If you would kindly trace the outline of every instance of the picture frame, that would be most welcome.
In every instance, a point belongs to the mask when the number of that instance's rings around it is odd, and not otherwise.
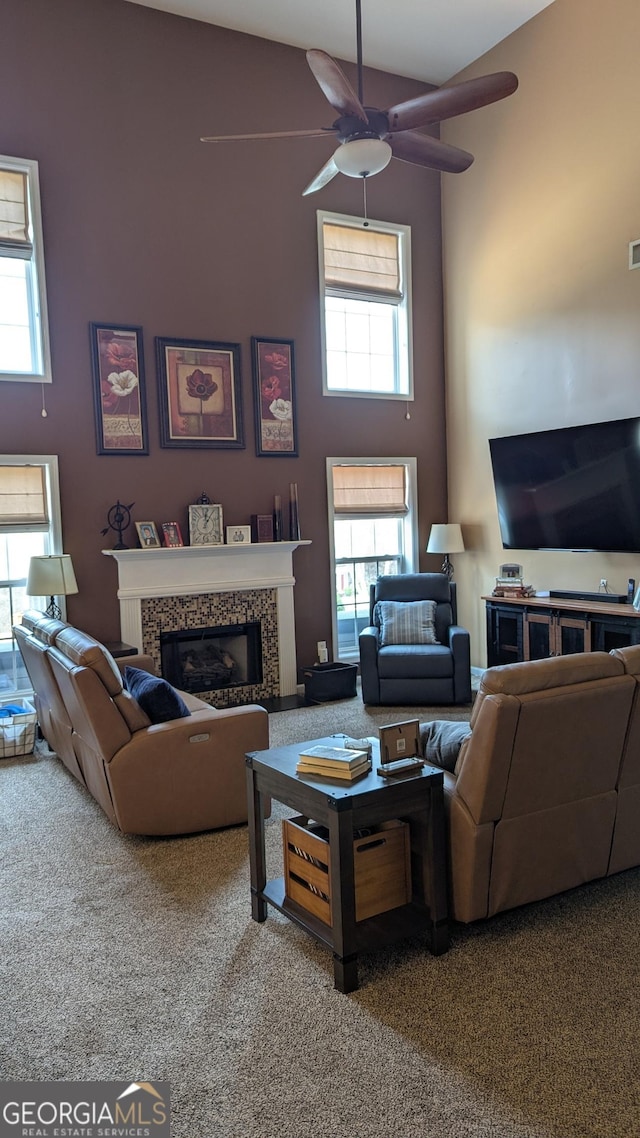
[[[141,548],[160,548],[161,544],[155,523],[151,521],[143,521],[135,523],[137,533]]]
[[[272,514],[255,514],[251,516],[252,542],[263,543],[265,542],[270,543],[274,541],[274,523]]]
[[[202,448],[243,449],[244,445],[239,344],[155,337],[159,397],[161,446],[171,448]]]
[[[296,397],[295,386],[294,340],[259,337],[252,337],[252,359],[256,444],[256,454],[260,457],[298,457]]]
[[[239,526],[226,526],[226,545],[251,544],[252,539],[251,530],[251,526],[247,525]]]
[[[142,327],[93,322],[89,324],[93,385],[97,454],[122,456],[149,455]]]
[[[164,546],[173,548],[180,547],[184,545],[179,524],[176,522],[165,522],[161,524],[164,540]]]
[[[189,505],[189,538],[191,546],[198,545],[204,546],[213,545],[220,545],[224,544],[223,515],[223,508],[221,504],[198,504]]]

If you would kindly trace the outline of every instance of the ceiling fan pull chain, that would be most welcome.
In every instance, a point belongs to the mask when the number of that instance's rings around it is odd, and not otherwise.
[[[367,190],[366,186],[367,180],[366,176],[362,178],[363,188],[363,216],[365,220],[365,226],[369,225],[368,224],[367,203]]]

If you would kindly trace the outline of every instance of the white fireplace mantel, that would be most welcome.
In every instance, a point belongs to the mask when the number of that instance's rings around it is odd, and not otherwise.
[[[103,554],[115,558],[117,565],[122,639],[143,650],[141,601],[146,598],[181,596],[206,593],[233,592],[251,589],[275,589],[277,598],[280,695],[295,694],[297,685],[293,593],[294,581],[292,557],[296,547],[312,544],[306,540],[242,545],[194,546],[149,549],[103,550]]]

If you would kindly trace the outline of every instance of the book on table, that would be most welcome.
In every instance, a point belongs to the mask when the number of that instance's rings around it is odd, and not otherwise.
[[[371,769],[371,760],[367,754],[355,766],[332,764],[325,764],[311,760],[300,759],[296,767],[296,773],[300,775],[313,778],[318,777],[348,781],[353,781],[365,774]]]
[[[356,750],[340,747],[320,744],[311,746],[299,752],[300,761],[311,762],[336,769],[352,768],[361,764],[363,759],[369,759],[368,751],[362,750]]]

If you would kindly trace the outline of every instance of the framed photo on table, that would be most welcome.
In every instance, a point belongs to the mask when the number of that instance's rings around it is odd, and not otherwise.
[[[240,371],[240,344],[162,338],[156,337],[156,348],[159,391],[161,443],[162,447],[244,449]]]
[[[149,455],[148,446],[142,328],[102,323],[90,323],[90,334],[97,449],[97,455]]]
[[[221,504],[195,504],[189,506],[189,539],[191,545],[222,545],[224,541],[223,518],[223,509]]]
[[[298,456],[294,364],[294,341],[252,337],[252,350],[256,441],[256,452],[258,456],[283,456],[294,457]]]

